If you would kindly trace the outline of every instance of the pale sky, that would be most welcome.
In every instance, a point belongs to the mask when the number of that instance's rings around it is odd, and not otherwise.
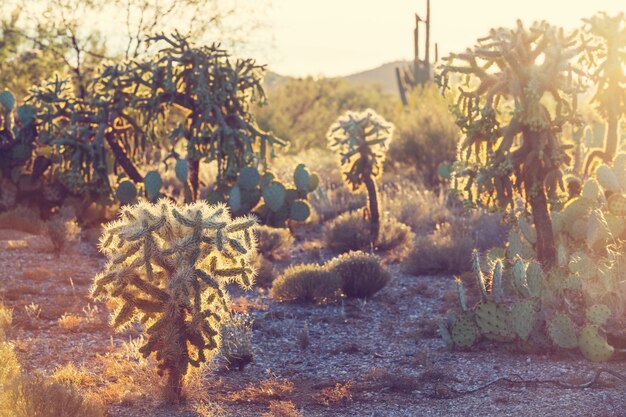
[[[267,56],[269,67],[274,71],[284,75],[318,75],[333,76],[344,75],[376,67],[386,62],[412,58],[414,17],[415,11],[424,17],[426,0],[272,0],[270,21],[275,41],[275,50]],[[571,28],[578,26],[582,17],[588,17],[599,11],[606,11],[612,14],[626,10],[626,0],[525,0],[521,1],[501,0],[431,0],[432,27],[431,38],[439,43],[440,55],[445,55],[451,51],[460,51],[473,44],[474,40],[487,34],[489,28],[501,26],[513,27],[518,17],[528,24],[535,20],[546,20],[556,25]]]

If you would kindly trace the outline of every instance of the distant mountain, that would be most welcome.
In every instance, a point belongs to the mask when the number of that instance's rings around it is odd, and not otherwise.
[[[396,93],[398,90],[395,69],[398,67],[404,67],[410,63],[407,61],[397,61],[393,62],[387,63],[375,68],[343,77],[350,82],[357,83],[376,83],[382,86],[383,90],[390,93]]]
[[[378,84],[382,87],[384,91],[395,94],[397,91],[397,84],[395,70],[398,67],[404,67],[409,64],[409,61],[396,61],[387,63],[373,69],[367,70],[342,77],[349,82],[357,84]],[[265,87],[268,91],[286,82],[293,77],[288,76],[284,76],[271,71],[267,71],[264,80]]]

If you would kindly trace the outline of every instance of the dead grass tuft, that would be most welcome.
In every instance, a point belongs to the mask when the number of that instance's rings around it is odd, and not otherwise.
[[[297,409],[293,402],[289,401],[271,401],[269,405],[269,412],[263,413],[261,417],[302,417],[304,416],[301,411]]]

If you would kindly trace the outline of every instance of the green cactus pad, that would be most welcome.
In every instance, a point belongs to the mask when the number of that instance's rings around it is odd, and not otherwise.
[[[515,335],[510,325],[507,312],[503,307],[491,302],[487,302],[483,303],[480,303],[476,306],[474,311],[476,319],[476,323],[484,335],[491,339],[501,341],[509,341],[514,339]]]
[[[269,209],[275,212],[279,211],[283,206],[285,202],[286,194],[286,189],[281,183],[276,181],[272,181],[263,191],[263,198],[266,205]]]
[[[587,224],[586,244],[589,249],[595,249],[604,247],[607,239],[611,238],[611,233],[607,222],[601,210],[593,210],[590,215]]]
[[[605,325],[607,321],[611,315],[611,310],[607,305],[603,304],[594,304],[586,309],[586,316],[587,320],[593,324],[601,326]]]
[[[320,182],[320,180],[319,176],[315,173],[311,173],[309,177],[309,179],[307,187],[307,192],[311,193],[311,192],[315,191],[318,187]]]
[[[613,239],[621,237],[626,231],[626,225],[623,218],[617,216],[611,213],[606,212],[604,215],[610,234]]]
[[[261,178],[260,183],[260,188],[263,189],[267,188],[274,180],[277,177],[270,171],[266,171]]]
[[[510,314],[511,322],[513,329],[519,338],[523,340],[527,340],[533,329],[537,321],[537,303],[532,300],[524,300],[514,303],[511,309]]]
[[[22,105],[17,108],[17,117],[19,121],[22,125],[28,125],[32,124],[35,120],[37,116],[37,110],[35,106],[29,105]]]
[[[607,165],[603,164],[597,168],[596,173],[596,178],[599,183],[605,190],[610,191],[615,193],[619,193],[622,191],[618,180],[612,168]]]
[[[156,171],[149,171],[144,178],[144,185],[147,199],[148,198],[151,202],[157,199],[160,193],[160,190],[163,184],[160,174]]]
[[[299,164],[296,168],[294,172],[294,183],[299,191],[306,191],[308,187],[310,177],[310,173],[306,168],[304,164]]]
[[[600,335],[600,328],[596,325],[586,325],[581,331],[578,341],[580,350],[586,358],[594,362],[604,362],[610,359],[614,352],[614,348],[608,344],[606,338]]]
[[[186,183],[188,179],[189,172],[189,168],[188,163],[186,160],[180,159],[176,161],[175,168],[175,172],[177,179],[183,183]]]
[[[529,223],[527,219],[521,216],[518,220],[518,224],[521,232],[525,239],[531,244],[535,244],[536,240],[536,232],[533,225]]]
[[[116,196],[122,204],[135,204],[137,197],[137,189],[135,184],[132,181],[126,180],[121,182],[118,186],[116,190]]]
[[[513,282],[515,287],[520,294],[524,297],[530,297],[530,292],[528,288],[527,280],[526,271],[527,266],[523,259],[518,258],[513,265],[512,271],[513,273]]]
[[[252,190],[257,187],[261,179],[261,176],[257,168],[251,167],[245,167],[241,169],[237,182],[237,183],[242,190]]]
[[[492,293],[494,300],[498,303],[503,301],[504,295],[503,273],[504,267],[501,259],[496,259],[493,267],[492,278]]]
[[[578,346],[578,341],[576,335],[576,329],[572,320],[566,315],[562,313],[559,313],[552,318],[548,323],[548,333],[553,343],[560,347],[567,349],[571,349]]]
[[[451,337],[455,345],[459,347],[468,347],[474,344],[478,336],[478,330],[473,320],[467,315],[463,315],[457,320],[452,324],[451,331]]]
[[[234,212],[238,212],[242,207],[242,194],[239,186],[234,186],[230,191],[229,193],[229,197],[228,204],[232,211]]]
[[[524,259],[530,259],[536,257],[532,246],[523,239],[518,232],[510,231],[509,238],[507,250],[507,255],[509,259],[513,259],[518,256]]]
[[[16,100],[14,96],[10,91],[6,90],[4,90],[0,95],[0,105],[2,105],[6,111],[11,111],[15,108]]]
[[[599,183],[593,178],[589,178],[585,183],[582,189],[581,194],[583,198],[593,201],[596,201],[600,197],[602,192]]]
[[[609,197],[607,202],[607,206],[610,213],[616,216],[621,217],[626,217],[626,196],[619,194],[614,194]]]
[[[570,226],[578,219],[583,218],[587,216],[594,206],[593,202],[587,199],[582,197],[578,197],[569,201],[564,207],[561,213],[562,223],[567,230],[570,230],[569,226]]]
[[[528,265],[526,271],[526,282],[529,294],[532,297],[539,297],[543,288],[544,284],[544,274],[539,263],[536,261],[531,261]]]
[[[310,216],[311,210],[309,204],[304,200],[295,200],[291,206],[290,212],[290,216],[293,220],[302,222],[306,220]]]

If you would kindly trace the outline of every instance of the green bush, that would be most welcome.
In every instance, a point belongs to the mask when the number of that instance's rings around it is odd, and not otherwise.
[[[412,91],[409,107],[399,106],[389,119],[395,124],[396,128],[394,139],[390,146],[388,157],[388,163],[399,163],[412,167],[420,174],[425,185],[431,187],[437,185],[441,180],[438,175],[438,168],[441,163],[453,163],[456,158],[457,145],[459,137],[459,131],[454,119],[448,110],[448,101],[442,97],[434,84]]]
[[[410,274],[418,276],[432,274],[459,274],[471,269],[471,256],[474,246],[473,240],[468,236],[454,236],[447,227],[443,227],[429,235],[417,237],[412,251],[406,259],[403,266],[405,271]]]
[[[325,240],[329,248],[338,253],[359,250],[371,250],[371,238],[369,232],[369,224],[368,220],[363,218],[362,212],[358,211],[344,213],[333,220],[326,227],[324,233]],[[377,244],[374,249],[378,252],[387,252],[395,258],[400,259],[404,258],[410,251],[413,245],[414,234],[408,226],[397,221],[395,218],[383,218],[381,225],[381,230]]]
[[[391,276],[387,270],[381,265],[379,257],[359,251],[355,251],[340,255],[329,262],[327,266],[330,270],[335,272],[341,277],[342,283],[342,291],[347,297],[356,298],[366,298],[370,297],[383,288],[391,280]]]
[[[222,329],[222,341],[220,350],[228,365],[229,369],[237,368],[240,371],[253,360],[254,356],[252,342],[252,320],[247,314],[233,314],[225,324]]]
[[[300,264],[302,265],[291,266],[279,277],[275,280],[270,291],[270,296],[278,301],[291,302],[310,302],[319,304],[335,300],[339,295],[342,285],[341,278],[337,273],[317,264]]]
[[[326,130],[335,120],[337,115],[349,110],[363,110],[370,107],[378,109],[384,116],[390,113],[397,101],[396,97],[384,92],[379,87],[372,85],[353,85],[344,80],[336,78],[319,78],[308,77],[299,79],[292,79],[268,92],[269,104],[254,110],[258,124],[264,130],[273,132],[277,137],[290,139],[288,152],[297,153],[305,149],[318,148],[326,148]]]

